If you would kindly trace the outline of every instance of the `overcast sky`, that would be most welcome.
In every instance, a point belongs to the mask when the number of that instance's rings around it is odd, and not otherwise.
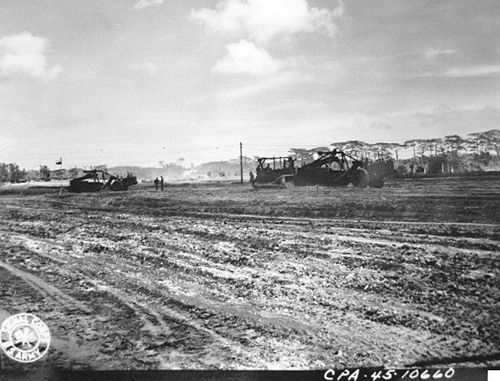
[[[84,0],[78,1],[36,0],[0,0],[0,162],[16,162],[29,169],[45,163],[54,168],[55,160],[62,155],[65,167],[103,164],[158,165],[158,161],[173,161],[183,156],[188,164],[238,157],[240,140],[247,156],[282,154],[290,147],[314,147],[344,140],[401,142],[413,138],[428,138],[500,128],[500,2],[496,0],[414,0],[386,1],[346,0],[342,2],[314,0]]]

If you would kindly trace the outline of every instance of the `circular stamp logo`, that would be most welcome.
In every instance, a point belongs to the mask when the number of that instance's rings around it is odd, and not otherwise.
[[[0,345],[7,356],[13,360],[25,363],[33,362],[38,360],[47,353],[50,343],[50,332],[48,326],[39,318],[32,314],[26,313],[21,313],[8,317],[2,324],[0,328]]]

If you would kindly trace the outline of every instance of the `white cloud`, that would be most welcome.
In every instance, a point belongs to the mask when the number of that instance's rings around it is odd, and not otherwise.
[[[500,75],[500,65],[478,65],[480,66],[462,67],[456,67],[449,70],[445,72],[443,76],[452,78],[469,77],[473,77],[493,75]]]
[[[155,6],[163,4],[163,0],[139,0],[133,7],[133,9],[138,10],[148,7]]]
[[[201,22],[208,28],[218,32],[224,33],[228,32],[242,34],[251,40],[263,45],[276,36],[289,36],[301,32],[316,32],[325,33],[331,36],[335,33],[337,28],[334,21],[342,16],[344,9],[342,1],[335,9],[309,7],[307,0],[220,0],[214,9],[205,8],[191,11],[191,19]]]
[[[216,63],[212,71],[225,74],[244,74],[256,76],[262,76],[276,73],[286,65],[283,62],[272,57],[269,54],[264,48],[258,47],[253,43],[242,39],[241,42],[230,44],[226,47],[227,51],[227,55]]]
[[[42,37],[37,37],[25,31],[19,34],[2,37],[0,40],[0,75],[7,77],[18,75],[27,75],[34,78],[47,80],[54,79],[62,70],[61,66],[57,65],[50,67],[48,66],[46,55],[50,47],[50,41]]]
[[[205,8],[191,11],[190,19],[201,23],[208,29],[223,34],[229,34],[240,39],[238,43],[232,43],[226,46],[226,55],[217,61],[212,71],[216,73],[231,74],[241,74],[255,76],[277,77],[283,74],[291,73],[293,68],[297,75],[301,67],[307,70],[309,65],[305,64],[302,60],[291,57],[285,60],[275,59],[269,52],[269,42],[276,38],[288,38],[299,33],[323,33],[332,36],[338,30],[334,22],[344,14],[344,6],[341,0],[335,9],[311,7],[306,0],[219,0],[214,8]],[[268,87],[259,83],[250,85],[249,93],[259,92]]]
[[[427,59],[431,60],[435,58],[440,55],[448,55],[455,54],[457,51],[453,49],[433,48],[429,48],[421,52]]]
[[[150,61],[144,61],[144,62],[132,66],[133,69],[140,70],[144,71],[150,74],[155,74],[157,73],[159,69],[157,65],[154,63]]]

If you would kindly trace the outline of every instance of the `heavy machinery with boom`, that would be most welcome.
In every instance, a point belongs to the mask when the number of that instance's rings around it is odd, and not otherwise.
[[[382,187],[384,183],[385,169],[385,164],[376,162],[371,164],[367,161],[363,162],[344,152],[334,148],[332,151],[318,152],[319,157],[315,160],[298,168],[293,180],[294,185],[298,186],[313,185],[338,186],[347,186],[349,183],[356,187],[364,188],[368,186],[373,187]]]
[[[83,176],[71,180],[67,191],[74,193],[89,192],[98,192],[105,189],[108,189],[112,191],[121,191],[128,190],[129,186],[137,184],[137,178],[128,172],[126,177],[122,177],[113,175],[104,170],[92,169],[94,170],[85,170]]]
[[[393,163],[384,161],[369,162],[368,160],[362,161],[338,149],[334,149],[330,151],[318,151],[318,159],[296,168],[294,157],[266,157],[258,158],[257,177],[251,179],[253,188],[276,187],[284,187],[286,182],[292,182],[295,186],[318,185],[340,187],[351,184],[355,187],[365,188],[369,186],[375,188],[383,187],[385,177],[393,173]]]

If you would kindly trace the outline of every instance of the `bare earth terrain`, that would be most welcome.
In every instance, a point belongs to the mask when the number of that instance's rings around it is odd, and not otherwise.
[[[486,177],[479,179],[441,179],[392,182],[382,189],[333,189],[312,187],[252,190],[250,186],[223,184],[169,187],[163,192],[141,186],[126,192],[91,194],[57,194],[57,190],[0,192],[0,322],[13,313],[31,312],[43,319],[51,330],[53,340],[48,354],[42,361],[25,367],[61,366],[67,368],[120,369],[307,369],[386,365],[399,367],[414,364],[498,364],[500,359],[500,228],[500,180]],[[2,368],[22,367],[2,355]]]

